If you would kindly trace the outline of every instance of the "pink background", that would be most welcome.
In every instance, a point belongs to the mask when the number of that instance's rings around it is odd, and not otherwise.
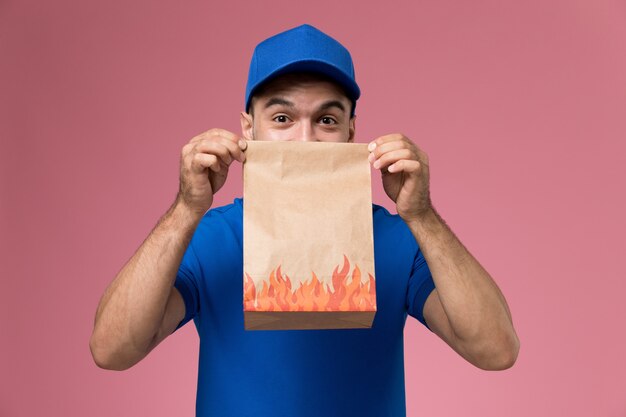
[[[351,50],[363,94],[357,109],[357,142],[366,142],[384,133],[404,132],[429,154],[431,162],[431,194],[436,207],[462,241],[494,277],[508,299],[522,346],[516,366],[503,372],[485,372],[473,367],[411,317],[406,326],[406,385],[409,416],[626,416],[626,310],[623,266],[626,201],[626,3],[622,1],[412,1],[375,3],[330,1],[218,2],[104,2],[3,0],[0,4],[1,269],[0,296],[0,416],[193,416],[195,404],[198,340],[194,325],[188,325],[125,373],[100,370],[92,361],[88,346],[95,310],[102,292],[173,201],[178,185],[178,160],[181,147],[193,136],[214,126],[238,132],[248,63],[255,43],[277,32],[308,21],[336,37]],[[241,194],[240,166],[237,162],[215,205],[227,204]],[[378,172],[374,172],[375,202],[394,208],[382,191]]]

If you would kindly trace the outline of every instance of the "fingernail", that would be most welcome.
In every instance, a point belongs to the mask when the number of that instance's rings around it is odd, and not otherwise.
[[[372,151],[376,148],[376,144],[375,142],[371,142],[368,146],[368,150],[371,152]]]
[[[368,159],[370,163],[374,161],[375,157],[373,153],[370,153],[368,157]]]
[[[247,146],[247,144],[245,140],[241,139],[239,141],[239,146],[243,149],[245,149]]]

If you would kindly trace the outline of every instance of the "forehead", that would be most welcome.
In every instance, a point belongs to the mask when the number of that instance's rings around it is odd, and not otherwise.
[[[300,98],[306,99],[306,103],[316,99],[323,100],[331,99],[345,102],[348,108],[350,104],[350,101],[341,87],[335,83],[323,77],[311,75],[288,74],[270,81],[259,89],[254,95],[251,104],[253,108],[257,102],[264,102],[278,96],[286,97],[290,97],[296,101]]]

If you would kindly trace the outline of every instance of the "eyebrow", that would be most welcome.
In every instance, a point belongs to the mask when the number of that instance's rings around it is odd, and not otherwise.
[[[296,107],[294,103],[281,97],[271,97],[267,102],[264,107],[266,109],[272,106],[277,105],[281,105],[286,106],[291,108]],[[330,100],[325,102],[319,107],[318,111],[327,110],[334,107],[344,112],[346,111],[345,105],[338,100]]]
[[[264,108],[268,108],[275,105],[281,105],[293,108],[295,105],[294,103],[280,97],[272,97],[272,98],[268,100],[264,107]]]
[[[345,106],[340,101],[336,100],[331,100],[324,103],[320,106],[319,110],[326,110],[330,108],[335,107],[339,109],[344,112],[346,111]]]

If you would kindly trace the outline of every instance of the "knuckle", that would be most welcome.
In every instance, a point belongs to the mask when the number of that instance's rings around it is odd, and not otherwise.
[[[202,146],[198,148],[198,151],[207,154],[216,154],[218,151],[218,147],[216,146],[216,142],[211,140],[207,140],[206,142],[202,144]]]
[[[230,136],[230,132],[227,131],[227,130],[219,128],[214,128],[212,129],[211,130],[211,136],[219,140],[219,138],[227,138]]]
[[[184,155],[185,155],[191,152],[194,146],[194,144],[190,143],[186,143],[188,144],[184,145],[181,151],[181,154]]]
[[[229,152],[234,153],[239,149],[239,145],[237,144],[235,139],[227,138],[223,138],[221,142],[220,142]]]
[[[215,147],[214,145],[213,152],[213,153],[222,157],[226,157],[228,154],[228,150],[223,144],[219,143],[217,143]]]
[[[205,140],[209,137],[210,137],[210,131],[206,131],[201,133],[200,134],[193,138],[191,142],[194,143],[199,143]]]
[[[201,154],[196,154],[191,158],[190,159],[189,164],[191,167],[195,166],[200,165],[202,161],[202,157]]]

